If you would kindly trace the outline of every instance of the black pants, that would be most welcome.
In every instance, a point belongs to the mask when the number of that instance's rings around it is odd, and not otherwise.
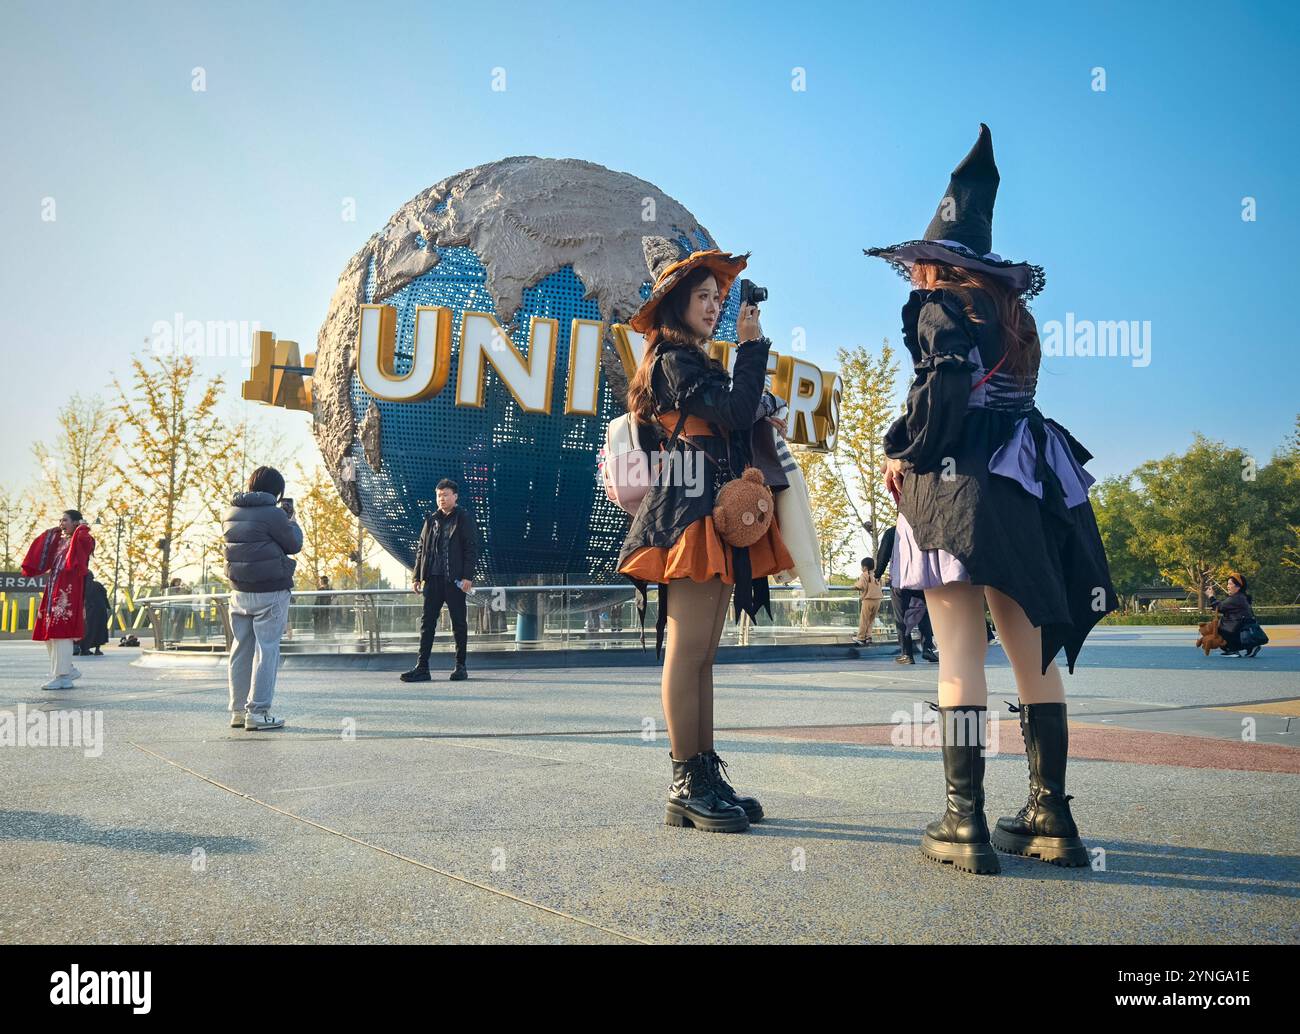
[[[466,595],[454,582],[433,577],[423,584],[423,609],[421,625],[419,662],[427,667],[441,609],[445,603],[450,614],[456,651],[456,664],[461,666],[465,664],[468,633]]]
[[[914,648],[911,636],[912,627],[919,627],[921,633],[923,649],[933,649],[933,631],[924,599],[924,592],[920,590],[896,589],[891,591],[891,602],[896,625],[900,649],[906,656],[914,656]],[[908,612],[912,610],[915,621],[915,611],[918,605],[921,611],[920,621],[910,627],[907,621]]]

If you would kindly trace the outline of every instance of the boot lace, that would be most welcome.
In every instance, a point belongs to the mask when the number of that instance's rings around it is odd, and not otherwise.
[[[728,781],[726,774],[728,765],[715,751],[708,755],[712,777],[716,785],[725,792],[734,795],[734,789]]]

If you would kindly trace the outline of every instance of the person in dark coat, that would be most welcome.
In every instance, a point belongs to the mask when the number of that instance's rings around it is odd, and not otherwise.
[[[1208,606],[1217,612],[1219,617],[1218,633],[1227,641],[1221,652],[1231,656],[1239,656],[1244,649],[1246,657],[1255,657],[1261,648],[1258,644],[1245,649],[1240,639],[1242,628],[1249,621],[1255,620],[1252,597],[1246,592],[1246,581],[1240,573],[1234,571],[1228,577],[1226,586],[1227,594],[1222,600],[1215,597],[1212,585],[1207,600]]]
[[[736,618],[770,607],[767,577],[795,566],[774,519],[753,544],[739,548],[724,541],[712,518],[718,491],[752,464],[761,467],[768,443],[774,444],[767,465],[775,460],[774,428],[783,432],[780,400],[763,389],[771,342],[762,335],[757,305],[741,304],[735,333],[739,342],[731,374],[707,351],[731,286],[747,259],[712,249],[692,252],[682,241],[647,235],[642,244],[653,281],[650,295],[628,324],[646,337],[643,355],[628,388],[628,409],[641,426],[640,440],[650,453],[650,468],[669,472],[653,479],[618,553],[617,570],[634,584],[643,644],[648,585],[658,585],[657,656],[666,648],[660,694],[669,734],[672,772],[665,817],[667,825],[739,833],[764,817],[759,800],[738,794],[725,777],[725,764],[714,749],[713,665],[734,590]],[[680,457],[681,463],[658,463],[665,455]]]
[[[321,575],[318,580],[318,592],[312,599],[312,614],[314,635],[318,638],[324,638],[328,636],[332,628],[332,609],[333,597],[329,591],[331,587],[329,575]]]
[[[1064,791],[1068,739],[1064,686],[1054,658],[1063,650],[1071,673],[1091,627],[1118,604],[1087,490],[1094,480],[1082,467],[1092,456],[1059,424],[1043,416],[1034,403],[1041,350],[1035,323],[1025,304],[1045,283],[1042,267],[1004,260],[992,251],[992,217],[999,179],[989,128],[981,123],[978,140],[956,168],[923,239],[865,252],[890,262],[914,287],[902,311],[903,339],[915,370],[904,413],[888,430],[884,439],[886,485],[899,503],[892,588],[924,591],[939,644],[939,698],[947,795],[946,813],[927,827],[920,846],[925,858],[974,873],[996,873],[1000,868],[994,848],[1068,866],[1090,865]],[[1017,816],[999,819],[991,838],[984,814],[984,734],[987,702],[984,660],[987,648],[986,600],[1015,675],[1030,772],[1029,799]]]
[[[398,677],[405,682],[430,681],[429,661],[437,624],[443,605],[447,607],[451,617],[455,647],[455,667],[448,678],[457,681],[467,679],[466,662],[468,627],[466,598],[473,588],[473,579],[478,557],[477,531],[472,517],[458,505],[459,487],[455,481],[443,478],[436,487],[437,509],[426,517],[417,545],[413,575],[413,589],[424,594],[418,659],[415,667]]]
[[[922,658],[936,664],[939,659],[934,646],[933,631],[923,590],[903,589],[891,583],[891,607],[895,620],[900,651],[895,661],[901,664],[915,664],[912,632],[919,629],[922,642]],[[877,579],[883,578],[886,570],[892,565],[897,533],[896,526],[892,526],[883,533],[874,571]]]
[[[84,585],[85,636],[76,643],[76,652],[82,655],[103,656],[101,647],[108,642],[108,623],[109,617],[108,596],[106,587],[95,579],[92,572],[87,572]]]
[[[284,728],[284,720],[270,713],[276,685],[281,639],[288,622],[296,555],[303,547],[303,531],[296,521],[291,500],[284,498],[285,480],[275,468],[264,466],[256,468],[250,477],[248,491],[235,496],[223,520],[223,553],[226,563],[226,574],[232,588],[228,603],[232,642],[228,673],[230,725],[250,731],[272,731]]]

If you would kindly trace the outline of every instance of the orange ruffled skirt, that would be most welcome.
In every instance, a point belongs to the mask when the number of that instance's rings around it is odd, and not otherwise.
[[[710,516],[706,515],[690,524],[671,547],[643,547],[632,553],[619,569],[619,573],[651,583],[665,583],[674,579],[687,578],[701,582],[718,575],[725,584],[735,583],[731,548],[724,543]],[[749,548],[752,576],[757,579],[794,568],[794,561],[783,541],[774,515],[769,531]],[[682,432],[694,435],[710,435],[707,422],[689,415]],[[659,419],[670,432],[676,425],[677,413],[660,414]]]

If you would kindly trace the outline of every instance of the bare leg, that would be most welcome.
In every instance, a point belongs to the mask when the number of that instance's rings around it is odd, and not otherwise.
[[[714,702],[713,667],[730,604],[733,587],[722,582],[719,578],[719,593],[716,611],[713,617],[713,631],[708,652],[700,672],[699,723],[700,751],[706,752],[714,749]]]
[[[700,584],[687,578],[673,580],[669,585],[667,611],[665,656],[662,683],[662,700],[673,757],[685,761],[701,751],[700,715],[701,673],[709,653],[709,640],[722,586],[720,577]]]
[[[985,592],[998,634],[1012,666],[1020,700],[1024,703],[1062,703],[1065,699],[1064,687],[1058,667],[1053,660],[1045,674],[1041,672],[1042,650],[1040,629],[1031,624],[1020,605],[1003,593],[990,587],[985,587]]]
[[[983,613],[983,587],[962,583],[955,583],[924,591],[939,650],[939,705],[944,708],[963,706],[987,706],[987,687],[984,670],[984,662],[987,645]]]

